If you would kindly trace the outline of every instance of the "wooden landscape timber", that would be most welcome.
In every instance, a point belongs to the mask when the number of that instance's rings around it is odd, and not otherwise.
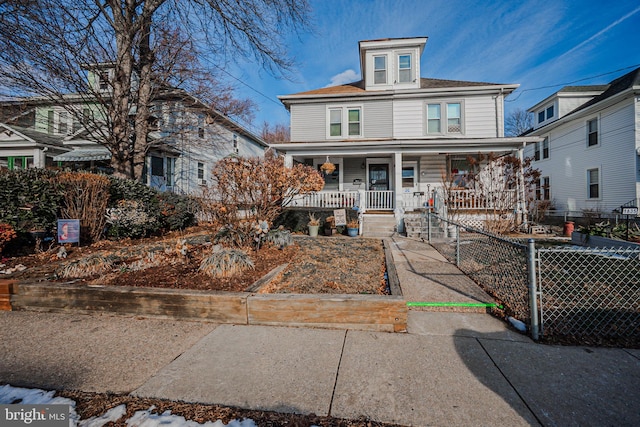
[[[18,283],[13,285],[10,309],[57,312],[110,313],[121,315],[148,316],[209,321],[217,323],[256,325],[298,326],[328,328],[343,328],[374,331],[401,332],[406,330],[407,318],[407,305],[401,296],[374,295],[314,294],[261,294],[129,287],[114,286],[90,287],[85,285],[46,283]]]

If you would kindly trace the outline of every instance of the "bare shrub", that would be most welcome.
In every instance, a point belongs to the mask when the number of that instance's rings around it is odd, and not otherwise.
[[[93,255],[77,260],[75,260],[65,264],[56,271],[57,276],[63,278],[83,278],[93,276],[98,274],[102,274],[114,268],[114,264],[111,259],[102,255]]]
[[[105,215],[109,198],[109,194],[110,180],[104,176],[90,173],[64,172],[58,175],[56,179],[64,189],[62,206],[60,210],[62,218],[71,219],[79,219],[81,225],[86,231],[86,237],[91,241],[98,241],[102,235],[106,222],[106,217]]]

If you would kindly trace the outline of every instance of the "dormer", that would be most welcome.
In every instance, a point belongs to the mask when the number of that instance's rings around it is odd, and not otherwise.
[[[415,89],[420,88],[420,59],[428,37],[420,37],[418,38],[405,38],[372,40],[359,42],[360,58],[360,64],[366,91],[375,91],[405,89]]]
[[[605,85],[592,85],[588,86],[567,86],[527,110],[533,114],[534,124],[534,129],[544,126],[566,115],[601,94],[609,86]]]
[[[112,89],[111,82],[114,78],[115,64],[107,61],[106,63],[90,64],[85,65],[84,67],[87,71],[87,76],[89,85],[92,91],[102,93],[109,93]]]

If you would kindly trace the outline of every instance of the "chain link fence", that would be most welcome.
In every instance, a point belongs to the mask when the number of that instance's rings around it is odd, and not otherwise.
[[[538,283],[540,307],[541,336],[589,344],[602,344],[615,343],[636,347],[640,342],[640,249],[634,248],[555,248],[538,250]]]
[[[506,314],[522,321],[531,327],[531,317],[529,303],[527,256],[527,246],[523,243],[444,219],[433,214],[427,213],[424,221],[431,245],[452,262],[456,263],[459,268],[477,283],[500,304],[504,306]]]
[[[531,251],[525,241],[511,239],[447,220],[431,213],[426,213],[422,221],[423,237],[450,261],[456,263],[460,269],[503,305],[506,314],[526,323],[533,337],[553,341],[584,344],[611,344],[635,347],[640,345],[640,248],[601,249],[574,247],[537,248]],[[534,275],[530,266],[534,266]]]

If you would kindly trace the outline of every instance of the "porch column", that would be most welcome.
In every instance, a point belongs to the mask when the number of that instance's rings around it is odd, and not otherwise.
[[[397,230],[399,233],[404,232],[403,222],[404,212],[403,200],[402,185],[402,152],[394,152],[394,175],[393,186],[395,198],[395,206],[394,213],[397,226]]]
[[[290,168],[294,167],[293,166],[293,156],[290,154],[285,154],[284,157],[284,163],[285,167]]]

